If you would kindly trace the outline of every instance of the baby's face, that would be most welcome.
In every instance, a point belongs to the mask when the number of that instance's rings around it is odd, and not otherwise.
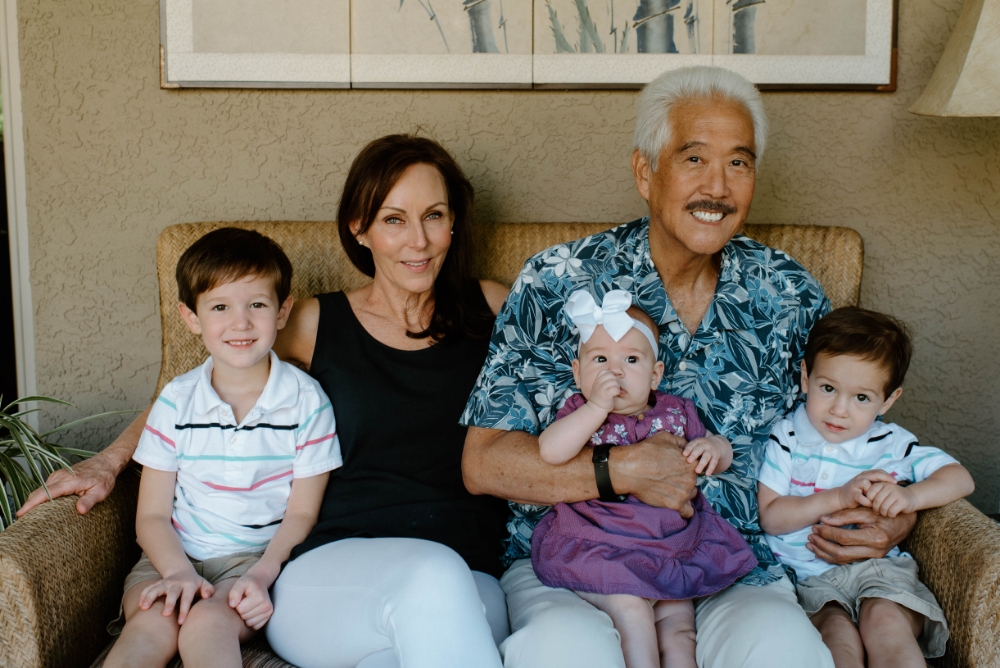
[[[806,410],[809,421],[824,439],[832,443],[841,443],[862,435],[871,427],[878,415],[885,414],[901,393],[901,388],[893,392],[887,400],[884,395],[884,389],[888,376],[887,372],[875,363],[852,355],[830,356],[821,352],[814,360],[812,374],[807,373],[804,361],[801,370],[803,387],[807,393]]]
[[[630,330],[617,342],[606,332],[603,326],[598,326],[588,341],[582,345],[579,359],[573,361],[574,379],[583,396],[589,399],[597,379],[609,373],[615,377],[620,387],[619,395],[614,398],[612,412],[618,414],[630,414],[642,411],[647,405],[650,391],[657,388],[663,373],[663,363],[656,360],[650,343],[640,331],[634,328]]]

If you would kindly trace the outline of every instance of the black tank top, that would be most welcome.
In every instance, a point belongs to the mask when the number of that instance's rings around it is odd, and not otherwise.
[[[389,347],[372,337],[357,319],[344,292],[319,295],[320,317],[310,374],[318,380],[332,401],[344,464],[331,473],[317,524],[305,541],[292,552],[292,559],[323,544],[349,537],[414,537],[440,542],[456,550],[472,569],[498,575],[507,513],[507,502],[493,497],[470,495],[462,481],[461,458],[467,428],[457,424],[487,353],[489,340],[474,340],[456,333],[428,348],[409,351]]]

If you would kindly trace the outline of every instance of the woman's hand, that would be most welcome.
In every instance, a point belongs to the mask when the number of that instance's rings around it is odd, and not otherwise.
[[[180,573],[172,574],[147,586],[143,591],[139,600],[139,608],[147,611],[159,597],[164,596],[165,600],[162,616],[170,616],[173,612],[176,605],[178,609],[178,624],[183,624],[194,602],[195,596],[199,595],[205,599],[210,598],[214,593],[214,587],[206,580],[196,574],[192,567]]]
[[[732,463],[733,455],[732,447],[728,439],[720,435],[707,434],[706,436],[689,441],[683,450],[683,454],[687,459],[688,464],[698,463],[695,469],[696,474],[712,475],[716,472],[726,471]]]
[[[868,508],[858,507],[843,510],[821,517],[822,524],[814,525],[806,546],[819,558],[831,564],[840,565],[871,558],[882,558],[909,534],[916,522],[917,513],[900,514],[893,518],[884,517]],[[846,529],[842,527],[854,524],[858,528]]]
[[[251,570],[239,578],[230,591],[228,603],[230,607],[234,608],[246,625],[255,630],[261,629],[267,622],[273,613],[274,609],[267,590],[275,578],[270,578],[271,582],[267,582],[267,578]]]

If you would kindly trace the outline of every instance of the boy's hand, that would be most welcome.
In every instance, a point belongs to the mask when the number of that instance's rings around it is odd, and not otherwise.
[[[139,600],[139,607],[143,610],[149,609],[160,596],[166,597],[162,616],[170,616],[178,602],[178,624],[183,624],[196,596],[207,599],[214,595],[214,588],[207,580],[197,575],[193,569],[187,572],[168,576],[151,584],[144,589]]]
[[[866,496],[870,501],[872,510],[885,517],[894,518],[901,513],[908,513],[917,511],[917,501],[912,491],[906,487],[899,487],[894,480],[893,484],[878,482],[872,484],[866,492]]]
[[[840,488],[840,502],[843,509],[854,508],[859,506],[872,507],[872,502],[867,494],[874,484],[895,485],[895,479],[885,471],[879,470],[871,470],[860,473],[853,478]]]
[[[269,583],[260,575],[250,571],[239,578],[230,591],[229,596],[229,605],[237,611],[247,626],[259,631],[267,622],[273,613],[273,607],[268,592]]]
[[[621,391],[621,387],[617,378],[613,373],[607,370],[602,370],[597,376],[592,387],[588,401],[604,411],[609,412],[613,409],[614,398],[618,397]]]
[[[721,471],[727,468],[732,459],[732,448],[728,440],[721,436],[715,435],[710,435],[687,442],[682,454],[687,458],[687,463],[694,463],[697,459],[698,463],[695,469],[696,474],[712,475],[717,468]],[[724,466],[720,466],[720,462],[727,462]]]

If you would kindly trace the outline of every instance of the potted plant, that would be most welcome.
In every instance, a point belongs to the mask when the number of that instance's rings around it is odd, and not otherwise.
[[[43,402],[67,406],[73,406],[67,402],[44,396],[28,396],[0,407],[0,533],[15,520],[14,514],[33,490],[39,487],[47,489],[45,482],[49,475],[59,467],[72,471],[70,457],[87,458],[96,453],[90,451],[58,445],[49,441],[54,434],[97,418],[133,413],[136,411],[122,411],[108,412],[79,419],[41,433],[25,421],[25,416],[42,409],[17,410],[18,405],[24,405],[34,402]]]

